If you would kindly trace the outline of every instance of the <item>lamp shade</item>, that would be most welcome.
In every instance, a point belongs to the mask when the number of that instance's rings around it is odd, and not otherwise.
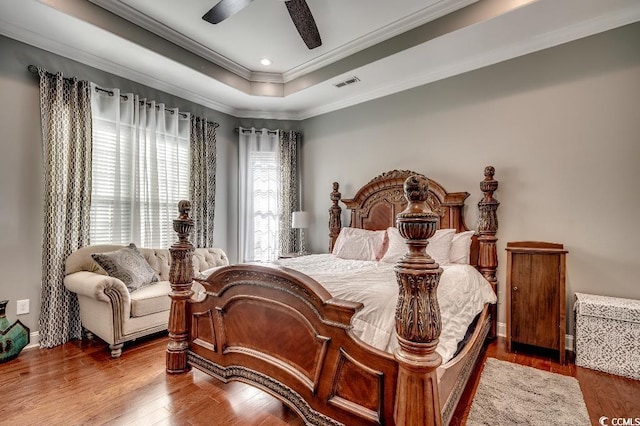
[[[296,211],[292,213],[292,228],[308,228],[310,223],[310,216],[309,212],[301,211]]]

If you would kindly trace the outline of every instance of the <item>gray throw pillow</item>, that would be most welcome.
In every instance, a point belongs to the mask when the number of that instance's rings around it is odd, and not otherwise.
[[[92,258],[102,267],[109,276],[120,279],[126,286],[131,293],[137,290],[159,281],[159,277],[133,243],[128,246],[116,251],[103,253],[95,253],[91,254]]]

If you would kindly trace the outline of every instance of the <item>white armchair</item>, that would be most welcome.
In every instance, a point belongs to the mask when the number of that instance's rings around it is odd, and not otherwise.
[[[167,296],[171,290],[168,278],[171,257],[168,249],[138,249],[161,280],[131,293],[120,279],[109,276],[93,259],[91,254],[115,251],[123,247],[114,245],[96,245],[81,248],[70,255],[66,262],[64,283],[67,289],[77,294],[80,307],[81,322],[88,335],[95,334],[109,344],[113,358],[121,356],[123,344],[128,341],[167,329],[171,299]],[[223,249],[213,248],[200,248],[195,250],[193,262],[194,268],[194,276],[208,269],[229,264],[228,259]]]

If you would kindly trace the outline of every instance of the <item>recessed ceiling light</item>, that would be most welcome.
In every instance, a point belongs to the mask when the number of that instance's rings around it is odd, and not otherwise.
[[[260,61],[261,64],[265,66],[268,66],[272,64],[271,60],[267,58],[262,58]]]

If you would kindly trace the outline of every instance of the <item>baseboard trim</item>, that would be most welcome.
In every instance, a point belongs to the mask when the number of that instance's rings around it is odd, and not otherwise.
[[[565,338],[565,349],[572,352],[574,351],[574,336],[566,333]],[[498,336],[502,337],[506,337],[506,323],[497,322],[497,332]]]
[[[30,333],[30,340],[29,344],[23,349],[28,349],[35,348],[39,347],[39,333],[40,332],[36,331]]]

